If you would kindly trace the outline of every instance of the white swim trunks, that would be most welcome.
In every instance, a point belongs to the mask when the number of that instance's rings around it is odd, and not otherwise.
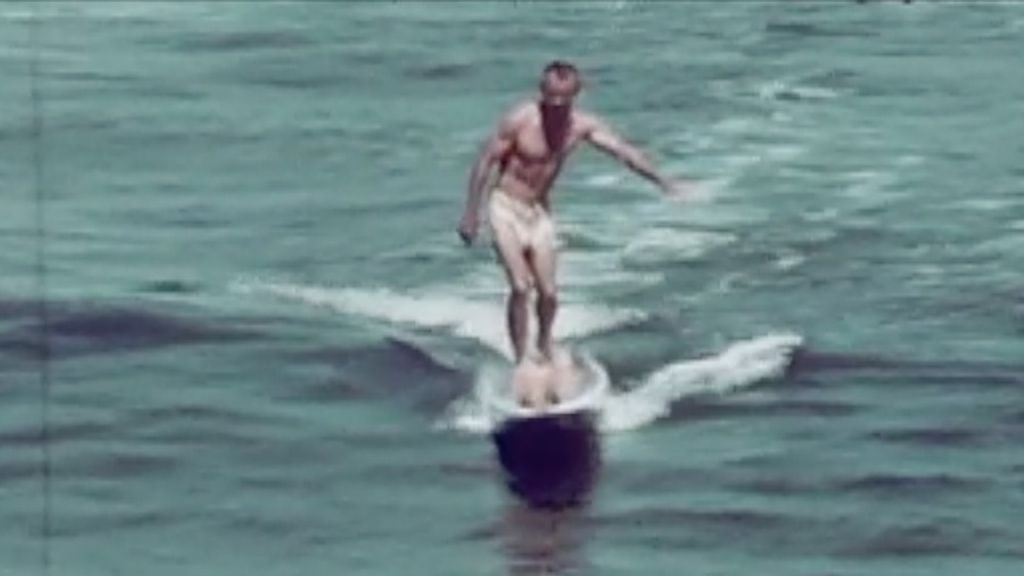
[[[553,219],[543,205],[522,200],[496,187],[491,194],[489,205],[489,217],[492,228],[510,229],[524,249],[536,249],[542,247],[549,249],[554,248],[555,238],[555,228]]]

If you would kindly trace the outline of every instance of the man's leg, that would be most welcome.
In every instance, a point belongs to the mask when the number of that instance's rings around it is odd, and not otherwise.
[[[548,220],[542,224],[543,229],[538,232],[538,236],[530,253],[529,263],[532,267],[533,275],[537,282],[538,296],[536,306],[539,326],[537,337],[538,350],[549,361],[553,359],[552,336],[552,330],[558,306],[556,279],[556,259],[555,236],[553,224]]]
[[[510,289],[507,305],[507,324],[516,364],[518,365],[524,358],[528,333],[528,304],[529,294],[532,283],[531,272],[527,263],[523,248],[511,226],[504,222],[492,222],[496,251],[506,274]]]

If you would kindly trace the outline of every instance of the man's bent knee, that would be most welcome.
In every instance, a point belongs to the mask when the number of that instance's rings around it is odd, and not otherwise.
[[[540,286],[538,292],[538,298],[548,305],[553,305],[557,304],[558,300],[557,292],[554,287],[546,286]]]
[[[513,279],[510,286],[510,297],[516,299],[527,299],[532,288],[532,283],[527,279]]]

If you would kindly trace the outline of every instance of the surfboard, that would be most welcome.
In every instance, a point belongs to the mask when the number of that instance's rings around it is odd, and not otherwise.
[[[610,388],[608,376],[590,356],[574,355],[574,363],[581,376],[573,396],[541,409],[523,406],[516,400],[510,378],[500,384],[501,390],[491,390],[486,402],[496,423],[492,437],[505,478],[506,486],[533,507],[556,508],[577,505],[586,499],[596,482],[601,463],[601,450],[598,426],[601,408]]]

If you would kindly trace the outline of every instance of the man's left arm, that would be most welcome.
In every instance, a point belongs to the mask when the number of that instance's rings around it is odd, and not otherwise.
[[[680,192],[678,184],[662,176],[642,151],[629,143],[600,119],[592,116],[584,120],[584,137],[590,144],[620,161],[634,172],[655,184],[666,194],[674,194]]]

